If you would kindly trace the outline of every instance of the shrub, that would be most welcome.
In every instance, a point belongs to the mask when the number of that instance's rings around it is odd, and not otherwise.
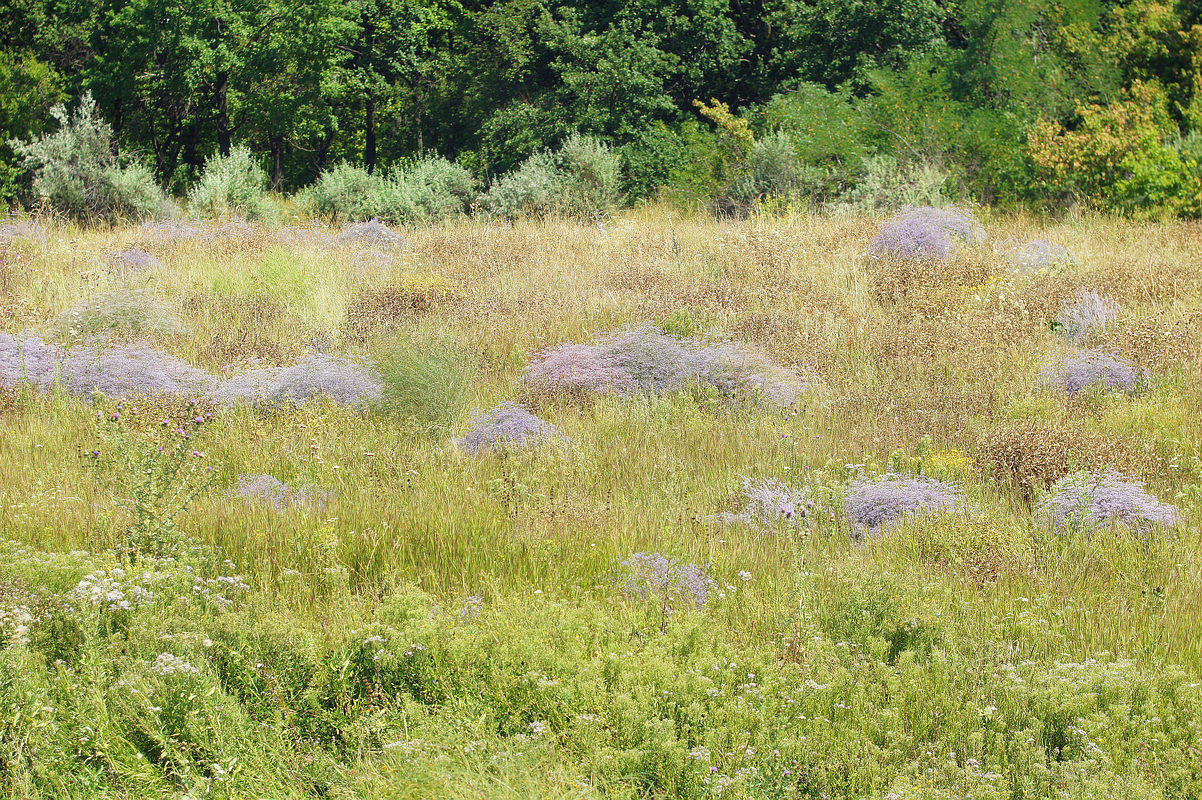
[[[1120,307],[1117,302],[1092,290],[1082,290],[1081,294],[1076,300],[1065,303],[1053,324],[1057,332],[1076,342],[1087,342],[1101,337],[1118,318]]]
[[[1127,460],[1127,455],[1116,442],[1085,430],[1082,426],[1063,423],[1023,420],[983,437],[978,460],[994,479],[1015,486],[1025,495],[1030,496],[1062,477],[1083,469],[1097,469],[1109,464]]]
[[[166,200],[148,169],[138,164],[120,165],[113,154],[111,127],[100,118],[91,94],[85,92],[76,111],[69,115],[61,103],[52,110],[52,115],[59,124],[59,130],[30,142],[10,142],[25,168],[34,172],[33,192],[55,210],[79,220],[144,219],[163,212]]]
[[[328,499],[330,493],[309,487],[291,488],[275,477],[265,474],[239,474],[232,496],[249,501],[270,505],[274,510],[311,506],[323,507]]]
[[[259,221],[269,219],[273,216],[273,208],[266,189],[267,174],[247,146],[235,146],[227,156],[215,154],[206,159],[201,178],[189,193],[189,206],[193,216],[223,219],[231,216]]]
[[[808,489],[792,487],[776,479],[754,479],[743,477],[743,494],[747,502],[745,510],[737,514],[726,513],[718,516],[719,521],[747,525],[763,533],[771,533],[798,528],[814,506]]]
[[[361,221],[377,218],[393,224],[413,224],[435,222],[464,213],[477,191],[476,181],[466,169],[441,157],[426,157],[386,174],[368,172],[363,168],[343,163],[323,173],[307,192],[305,198],[318,213],[340,220]]]
[[[375,360],[382,382],[382,396],[375,407],[382,413],[418,424],[428,431],[446,431],[457,423],[467,407],[471,384],[471,373],[464,354],[451,344],[428,340],[419,342],[388,341],[376,349]]]
[[[0,224],[0,243],[8,243],[20,239],[37,239],[44,240],[47,236],[45,229],[37,223],[30,220],[15,220]]]
[[[637,388],[635,381],[612,354],[602,352],[595,346],[573,343],[561,343],[534,354],[522,378],[524,389],[534,397],[562,396],[571,399],[590,399],[596,395],[612,393],[623,394],[634,392]]]
[[[355,405],[382,400],[384,386],[376,369],[365,361],[354,357],[322,354],[312,354],[303,357],[294,365],[281,372],[273,388],[271,398],[276,403],[300,404],[314,399],[325,398],[342,405]]]
[[[0,332],[0,387],[14,388],[20,385],[30,385],[36,387],[44,387],[53,382],[57,374],[60,355],[58,348],[46,343],[37,336],[30,334],[13,335]]]
[[[633,554],[621,562],[614,580],[619,589],[629,597],[642,601],[673,598],[683,600],[695,608],[704,608],[716,583],[701,566],[676,560],[659,553],[642,552]]]
[[[838,196],[834,207],[861,213],[874,213],[884,209],[939,205],[946,202],[949,178],[945,170],[927,161],[902,162],[890,155],[880,154],[860,159],[857,174],[847,176],[852,185]]]
[[[93,297],[81,302],[59,315],[54,322],[54,327],[62,336],[79,337],[88,337],[111,332],[136,335],[153,334],[164,336],[176,335],[184,331],[183,323],[172,309],[154,297],[148,289],[136,290],[118,290]]]
[[[362,341],[380,333],[399,327],[403,322],[433,309],[452,305],[462,298],[463,293],[447,279],[437,275],[419,273],[404,276],[381,287],[364,290],[353,299],[348,306],[342,329],[349,338]]]
[[[1041,384],[1047,388],[1074,394],[1084,389],[1098,387],[1104,390],[1132,393],[1140,389],[1145,380],[1141,372],[1132,362],[1104,350],[1093,349],[1089,350],[1076,350],[1048,363],[1041,372]]]
[[[562,432],[555,426],[541,419],[516,403],[506,401],[485,412],[478,412],[473,415],[468,432],[455,442],[463,452],[474,455],[542,444],[551,441],[564,438]]]
[[[162,267],[162,262],[157,258],[144,250],[136,248],[129,248],[118,251],[106,253],[104,257],[108,269],[119,274],[152,270]]]
[[[273,401],[275,389],[285,368],[279,367],[265,367],[251,370],[223,381],[207,393],[205,397],[220,405],[270,405]]]
[[[482,209],[487,213],[508,219],[524,216],[545,216],[550,214],[593,215],[607,212],[618,203],[621,180],[620,158],[598,139],[572,134],[555,154],[545,151],[532,155],[516,169],[497,180],[479,200]]]
[[[72,394],[85,397],[98,393],[114,398],[156,395],[166,395],[192,398],[201,396],[213,382],[210,375],[172,356],[157,350],[144,343],[108,345],[84,345],[69,350],[62,361],[61,380],[66,389]]]
[[[884,224],[870,247],[870,254],[877,259],[943,260],[953,253],[957,242],[974,246],[982,244],[986,238],[984,228],[967,210],[955,207],[941,208],[925,206],[904,209]]]
[[[1092,530],[1109,523],[1117,523],[1137,531],[1144,531],[1153,526],[1173,527],[1182,521],[1180,512],[1175,506],[1159,501],[1145,490],[1142,482],[1127,478],[1112,470],[1102,472],[1080,472],[1065,477],[1056,482],[1039,504],[1039,509],[1055,530]]]
[[[1038,239],[1013,245],[1006,252],[1006,258],[1015,268],[1023,272],[1044,271],[1058,271],[1077,264],[1075,256],[1065,247],[1042,239]]]
[[[964,500],[956,486],[929,478],[888,473],[878,479],[866,478],[855,481],[849,486],[845,503],[845,513],[852,524],[854,538],[862,538],[865,533],[878,534],[906,515],[939,512],[964,512]]]
[[[691,376],[691,359],[695,348],[689,339],[663,333],[661,329],[648,322],[638,326],[601,335],[594,345],[600,354],[611,359],[628,374],[640,391],[653,394],[681,390]]]
[[[742,344],[734,343],[720,343],[701,348],[691,356],[690,372],[706,384],[716,389],[722,397],[764,402],[768,404],[784,408],[797,405],[810,386],[796,374]]]
[[[381,250],[411,250],[411,244],[407,238],[391,229],[377,218],[370,221],[348,224],[336,238],[337,244]]]

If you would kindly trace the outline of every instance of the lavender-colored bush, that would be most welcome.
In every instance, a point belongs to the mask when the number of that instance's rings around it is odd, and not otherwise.
[[[1181,513],[1175,506],[1160,501],[1145,490],[1143,483],[1123,476],[1112,470],[1102,472],[1082,472],[1067,476],[1053,484],[1039,506],[1039,510],[1056,530],[1094,529],[1106,524],[1117,523],[1141,532],[1153,526],[1171,527],[1181,523]]]
[[[297,404],[319,398],[327,398],[342,405],[356,405],[379,400],[383,397],[383,383],[375,369],[365,361],[354,357],[322,354],[313,354],[303,357],[294,365],[281,373],[273,389],[272,398],[277,402]]]
[[[250,405],[271,404],[276,386],[285,370],[282,366],[253,369],[222,381],[206,394],[206,398],[222,405],[234,405],[243,404]]]
[[[1120,307],[1116,301],[1093,290],[1082,290],[1081,295],[1074,300],[1065,303],[1055,321],[1057,331],[1070,339],[1080,342],[1085,342],[1101,336],[1118,318]]]
[[[781,406],[794,405],[810,386],[797,375],[743,344],[727,342],[709,344],[697,339],[669,334],[648,322],[641,325],[601,335],[593,345],[565,343],[542,351],[534,356],[524,378],[527,388],[536,393],[557,392],[580,396],[609,392],[658,394],[684,389],[692,379],[713,387],[724,398],[758,399]]]
[[[718,521],[733,524],[744,524],[764,533],[778,532],[800,526],[814,504],[807,489],[792,487],[776,479],[754,479],[743,477],[743,492],[747,502],[746,508],[738,514],[726,513],[717,516]]]
[[[173,245],[197,239],[204,234],[205,228],[202,224],[171,219],[167,220],[143,223],[140,229],[141,239],[152,246],[160,247]]]
[[[366,222],[353,223],[344,227],[342,231],[336,238],[336,242],[340,245],[348,245],[357,247],[384,250],[411,250],[411,245],[407,238],[390,228],[378,219],[373,219]]]
[[[1135,392],[1143,385],[1144,377],[1139,369],[1131,362],[1106,350],[1092,349],[1074,351],[1046,364],[1041,374],[1041,384],[1047,388],[1074,394],[1082,390],[1097,386],[1109,391]]]
[[[184,325],[173,310],[153,296],[149,290],[118,290],[90,297],[66,310],[56,318],[53,325],[62,336],[88,337],[111,332],[119,332],[129,334],[155,334],[164,336],[177,335],[184,331]]]
[[[456,443],[463,452],[473,455],[541,444],[550,441],[564,438],[562,432],[555,426],[541,419],[516,403],[506,401],[485,412],[478,412],[473,415],[469,429]]]
[[[110,345],[96,344],[79,346],[68,351],[62,361],[60,379],[65,388],[72,394],[85,397],[97,393],[116,398],[152,395],[167,395],[185,397],[201,397],[213,382],[212,376],[170,355],[157,350],[144,343]]]
[[[925,206],[904,209],[885,223],[870,247],[871,255],[879,259],[942,260],[953,254],[957,241],[974,246],[984,243],[986,236],[983,226],[966,210],[954,207],[938,208]]]
[[[701,348],[692,354],[688,371],[716,389],[722,397],[759,400],[769,404],[784,407],[798,405],[802,394],[809,390],[809,384],[794,373],[742,344],[734,343],[721,343]]]
[[[1043,239],[1037,239],[1011,246],[1006,252],[1006,259],[1020,272],[1052,271],[1076,265],[1076,258],[1067,248]]]
[[[240,474],[233,491],[233,496],[252,502],[269,505],[276,510],[309,506],[324,507],[329,497],[329,492],[308,487],[292,488],[275,477],[265,474]]]
[[[47,238],[46,230],[35,222],[28,220],[17,220],[0,223],[0,243],[6,243],[18,239],[38,239],[43,240]]]
[[[624,394],[636,391],[638,387],[633,378],[612,355],[602,352],[595,346],[568,342],[553,346],[534,354],[522,380],[526,390],[537,395],[565,395],[578,398],[584,398],[599,394],[612,393]]]
[[[58,370],[58,363],[61,356],[58,348],[45,342],[35,335],[26,333],[15,335],[0,332],[0,387],[13,388],[21,384],[26,384],[36,387],[45,387],[54,381]]]
[[[715,582],[701,566],[676,560],[659,553],[642,552],[633,554],[621,562],[615,576],[615,583],[627,596],[643,601],[660,598],[667,594],[681,598],[697,608],[706,607]]]
[[[957,486],[926,477],[889,473],[877,479],[866,478],[855,481],[849,486],[845,502],[845,511],[857,538],[861,538],[865,533],[878,534],[906,515],[939,512],[963,512],[966,504]]]
[[[692,372],[692,358],[697,348],[693,341],[666,333],[649,322],[639,326],[609,333],[598,338],[595,347],[600,354],[612,360],[627,373],[641,391],[648,393],[662,393],[683,389]]]
[[[113,272],[122,273],[144,272],[162,267],[162,262],[157,258],[144,250],[137,248],[129,248],[105,254],[105,262],[108,269]]]

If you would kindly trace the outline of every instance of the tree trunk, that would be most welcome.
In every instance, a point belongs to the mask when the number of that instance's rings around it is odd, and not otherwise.
[[[227,71],[222,71],[217,77],[215,92],[216,109],[217,113],[215,125],[219,151],[222,156],[228,157],[231,149],[230,128],[228,110],[228,89],[229,75]]]
[[[368,92],[366,100],[366,117],[365,150],[364,155],[366,168],[369,174],[373,173],[376,165],[377,156],[376,135],[376,101],[372,94]]]
[[[283,178],[282,157],[284,138],[282,135],[274,135],[269,137],[269,141],[272,161],[271,190],[278,193],[282,187]]]

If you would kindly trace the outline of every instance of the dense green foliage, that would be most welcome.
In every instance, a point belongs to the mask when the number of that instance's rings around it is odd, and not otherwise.
[[[239,142],[250,148],[275,190],[298,189],[343,161],[371,173],[433,151],[459,162],[485,184],[577,134],[602,138],[624,157],[626,197],[645,198],[666,187],[678,198],[740,209],[770,193],[824,201],[859,183],[888,156],[901,174],[945,174],[945,193],[1005,204],[1092,204],[1145,214],[1201,214],[1202,12],[1189,0],[962,0],[948,4],[927,0],[764,0],[752,3],[711,0],[581,2],[577,0],[317,0],[305,4],[150,0],[20,0],[0,25],[0,137],[29,139],[47,127],[49,109],[61,94],[93,93],[123,152],[145,157],[160,184],[182,194],[198,178],[209,155],[228,156]],[[721,121],[702,111],[720,104],[751,124],[756,140],[770,139],[753,153],[730,154]],[[12,199],[20,188],[13,163],[0,168],[0,194]]]

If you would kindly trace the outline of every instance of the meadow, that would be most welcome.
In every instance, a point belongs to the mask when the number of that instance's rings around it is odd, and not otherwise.
[[[722,221],[650,205],[602,219],[455,220],[411,229],[169,222],[87,229],[45,218],[0,226],[0,794],[16,798],[1120,798],[1202,797],[1202,225],[1075,214],[1060,218],[956,212],[932,220],[781,211]]]

